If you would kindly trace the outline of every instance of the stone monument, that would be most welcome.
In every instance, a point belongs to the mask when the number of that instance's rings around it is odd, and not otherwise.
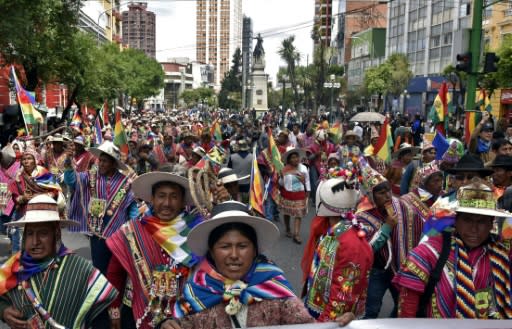
[[[265,53],[263,47],[263,39],[260,34],[255,38],[257,42],[253,52],[252,71],[250,76],[251,82],[251,90],[250,109],[255,109],[258,115],[268,110],[267,93],[268,75],[264,72],[265,66]]]

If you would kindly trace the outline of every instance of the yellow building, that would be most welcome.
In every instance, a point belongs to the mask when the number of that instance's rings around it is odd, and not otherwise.
[[[512,1],[505,1],[496,3],[486,8],[484,14],[482,28],[483,26],[484,43],[485,51],[495,52],[499,49],[505,36],[512,35]],[[512,88],[496,89],[491,98],[491,104],[493,108],[493,115],[499,118],[504,117],[512,121]]]
[[[122,22],[121,5],[120,0],[99,0],[102,5],[104,11],[100,15],[98,19],[100,23],[101,28],[104,29],[104,36],[108,41],[113,42],[120,44],[122,43]]]

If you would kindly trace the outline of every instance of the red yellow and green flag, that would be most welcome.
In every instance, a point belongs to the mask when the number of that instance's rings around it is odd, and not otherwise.
[[[448,88],[445,80],[442,84],[438,92],[438,94],[435,99],[429,114],[429,118],[432,120],[432,125],[439,131],[446,136],[446,132],[445,127],[446,123],[448,123],[448,105],[450,101],[450,97],[448,93]]]
[[[482,118],[483,111],[487,111],[490,113],[492,109],[491,103],[488,95],[487,94],[485,89],[480,89],[478,94],[478,98],[475,105],[480,110],[473,111],[469,110],[465,111],[465,123],[464,127],[465,131],[464,133],[466,144],[469,145],[471,135]]]
[[[391,152],[393,145],[393,141],[391,132],[391,128],[388,121],[387,117],[381,127],[379,138],[376,145],[374,149],[374,153],[381,159],[387,162],[391,162]]]
[[[279,173],[281,172],[284,166],[281,159],[281,155],[273,137],[272,132],[272,131],[269,127],[267,131],[269,143],[268,148],[272,163],[276,172]]]
[[[128,141],[127,138],[121,118],[121,112],[117,110],[115,118],[114,137],[114,144],[119,148],[121,153],[127,155],[128,155],[129,151]]]

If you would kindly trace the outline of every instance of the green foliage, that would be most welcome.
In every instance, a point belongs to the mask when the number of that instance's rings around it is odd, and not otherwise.
[[[500,47],[497,52],[497,54],[500,58],[498,65],[498,70],[495,74],[494,72],[497,83],[500,87],[512,87],[512,75],[510,74],[512,71],[512,36],[508,35],[504,38]]]
[[[187,106],[191,107],[200,103],[204,103],[206,99],[206,104],[210,105],[214,105],[214,97],[215,93],[214,93],[213,89],[207,88],[198,88],[196,89],[187,89],[180,95],[180,99],[184,99],[183,100],[187,105]]]
[[[69,50],[69,45],[73,43],[73,37],[77,30],[74,26],[77,26],[80,0],[18,0],[14,1],[8,0],[0,0],[0,54],[7,64],[15,63],[23,65],[27,78],[27,90],[34,90],[40,81],[49,82],[59,76],[58,68],[65,51]]]
[[[384,94],[390,94],[398,97],[407,86],[410,79],[412,78],[413,74],[409,68],[409,64],[406,55],[402,54],[392,54],[386,61],[378,66],[370,68],[365,72],[364,81],[364,88],[371,94],[383,95]]]
[[[134,49],[126,49],[120,53],[120,61],[122,68],[122,72],[124,76],[122,92],[130,96],[133,100],[137,100],[138,108],[142,108],[142,103],[144,99],[157,94],[164,85],[164,73],[162,67],[156,60],[149,57],[142,51]]]
[[[286,73],[290,82],[294,95],[293,103],[295,108],[297,108],[300,101],[297,83],[296,71],[296,67],[300,60],[300,54],[294,44],[295,35],[292,35],[282,41],[281,46],[278,51],[278,53],[287,66]]]
[[[388,81],[388,92],[393,95],[396,96],[400,95],[404,89],[406,89],[410,79],[413,77],[413,74],[409,67],[409,63],[406,54],[401,54],[395,53],[388,57],[386,61],[389,65],[391,74]]]
[[[233,56],[231,69],[226,73],[226,75],[222,81],[218,99],[220,108],[224,108],[235,109],[240,109],[241,103],[242,82],[241,71],[242,57],[241,53],[240,48],[237,48]]]

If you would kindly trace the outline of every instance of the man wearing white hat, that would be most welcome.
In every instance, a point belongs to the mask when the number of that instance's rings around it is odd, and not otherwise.
[[[190,268],[197,263],[198,259],[190,250],[187,244],[187,235],[191,228],[203,220],[199,214],[186,212],[185,207],[193,203],[189,188],[189,184],[186,178],[167,172],[151,172],[138,177],[132,184],[135,195],[146,202],[150,207],[144,215],[125,224],[105,242],[114,255],[109,264],[107,277],[124,295],[125,299],[118,298],[112,305],[109,311],[113,328],[132,328],[135,320],[138,328],[151,328],[161,320],[160,318],[172,314],[173,305],[180,292],[179,290]],[[131,287],[126,286],[128,276]]]
[[[61,243],[61,227],[75,224],[75,222],[60,219],[56,201],[47,195],[43,194],[34,197],[28,202],[25,216],[19,220],[6,225],[24,227],[23,240],[23,250],[10,258],[0,269],[0,319],[12,328],[100,328],[94,320],[110,304],[117,294],[116,290],[97,269],[93,267],[89,261],[75,255]]]
[[[71,165],[71,152],[68,153],[64,175],[64,182],[75,191],[71,200],[68,215],[70,219],[80,224],[78,228],[70,231],[90,234],[91,253],[93,264],[105,274],[111,255],[105,244],[105,240],[121,227],[124,223],[138,215],[138,208],[131,189],[130,179],[119,171],[127,168],[125,164],[121,162],[119,149],[110,141],[106,141],[98,147],[91,147],[90,151],[98,160],[98,168],[93,167],[90,171],[80,173],[76,172]]]
[[[239,183],[241,180],[248,179],[250,175],[240,177],[235,173],[233,169],[229,168],[222,168],[217,176],[219,180],[226,189],[230,195],[233,200],[240,201],[240,192]]]

